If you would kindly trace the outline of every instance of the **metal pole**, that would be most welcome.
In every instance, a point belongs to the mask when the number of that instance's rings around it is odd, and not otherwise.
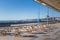
[[[39,10],[38,13],[38,20],[39,18],[38,22],[40,23],[40,7],[37,9]]]
[[[47,25],[49,25],[49,7],[47,7]]]

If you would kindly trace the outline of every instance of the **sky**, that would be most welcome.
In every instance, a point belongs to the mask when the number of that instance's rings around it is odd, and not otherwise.
[[[56,11],[50,8],[48,8],[44,6],[43,5],[38,3],[33,0],[0,0],[0,20],[20,20],[29,19],[33,19],[46,18],[48,9],[49,9],[49,16],[52,17],[60,17],[60,16],[59,12]]]

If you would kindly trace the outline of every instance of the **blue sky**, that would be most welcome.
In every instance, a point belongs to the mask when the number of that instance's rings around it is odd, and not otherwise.
[[[47,14],[47,7],[44,6],[35,2],[32,0],[0,0],[0,20],[17,20],[30,19],[38,19],[39,17],[38,16],[40,11],[40,18],[45,18]],[[50,10],[49,14],[50,12],[50,17],[54,17],[52,16],[56,17],[59,17],[60,13],[59,15],[59,12],[55,11],[56,10],[48,9]]]

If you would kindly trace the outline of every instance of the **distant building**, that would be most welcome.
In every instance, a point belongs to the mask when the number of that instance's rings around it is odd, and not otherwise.
[[[41,19],[41,22],[44,22],[47,23],[45,22],[54,23],[60,22],[60,17],[52,17],[48,18],[49,19],[45,18]]]

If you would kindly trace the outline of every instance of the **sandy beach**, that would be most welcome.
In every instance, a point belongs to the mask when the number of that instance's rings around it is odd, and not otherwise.
[[[60,26],[59,28],[60,24],[60,23],[56,24],[51,24],[49,25],[53,25],[57,26],[57,29],[55,29],[51,32],[49,32],[46,34],[36,34],[34,35],[38,37],[27,37],[15,36],[5,35],[7,36],[0,36],[0,40],[60,40]]]

